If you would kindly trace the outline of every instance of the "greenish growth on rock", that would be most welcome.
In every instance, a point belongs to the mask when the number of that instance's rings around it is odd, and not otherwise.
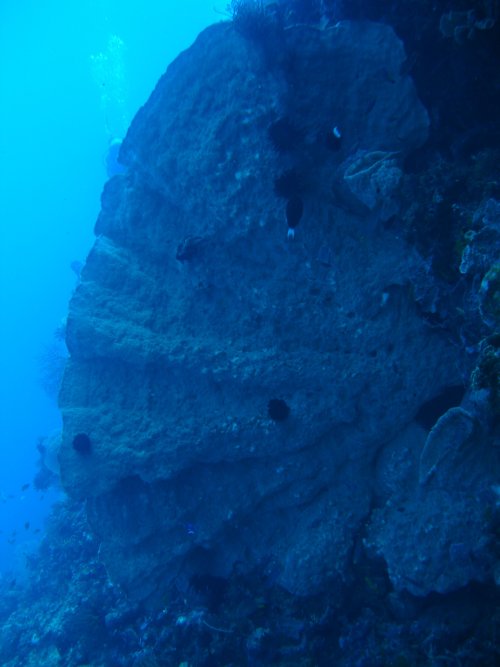
[[[474,370],[471,377],[471,385],[475,390],[483,389],[489,391],[489,400],[494,422],[497,423],[500,421],[500,333],[496,333],[482,341],[481,351],[476,368]]]
[[[479,295],[481,302],[480,308],[483,321],[490,326],[497,328],[500,326],[500,262],[496,262],[488,271],[485,275],[482,281]]]

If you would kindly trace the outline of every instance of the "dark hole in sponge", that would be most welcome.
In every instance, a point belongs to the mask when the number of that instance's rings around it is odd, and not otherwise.
[[[84,433],[78,433],[73,439],[73,448],[79,453],[83,455],[87,455],[91,453],[91,443],[90,439],[88,435]]]
[[[304,178],[295,168],[291,168],[282,172],[274,181],[274,188],[275,194],[286,199],[288,199],[295,195],[300,194],[304,189]]]
[[[189,583],[191,590],[199,596],[201,603],[213,612],[217,612],[224,602],[228,588],[228,581],[221,577],[208,574],[196,574],[190,577]]]
[[[465,393],[465,388],[461,385],[448,386],[438,395],[422,404],[417,413],[415,418],[418,424],[428,430],[432,428],[440,417],[450,408],[458,406],[461,402]]]
[[[289,228],[294,229],[298,224],[302,216],[304,207],[302,199],[296,195],[289,199],[286,206],[286,215],[288,226]]]
[[[284,400],[275,398],[268,401],[268,414],[271,419],[275,421],[282,421],[286,420],[290,413],[290,408]]]

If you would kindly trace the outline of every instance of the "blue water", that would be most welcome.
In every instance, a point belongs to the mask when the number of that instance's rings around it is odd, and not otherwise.
[[[106,178],[105,159],[110,140],[123,134],[138,108],[144,104],[162,73],[179,52],[188,47],[204,27],[220,19],[226,3],[209,0],[183,0],[175,3],[156,0],[43,0],[0,0],[0,440],[0,572],[22,568],[24,552],[35,546],[43,532],[43,520],[59,492],[40,493],[32,487],[38,456],[36,445],[39,437],[49,435],[61,426],[55,399],[48,396],[42,387],[40,358],[54,342],[54,333],[64,320],[69,298],[78,278],[70,266],[74,260],[83,261],[91,247],[100,194]]]

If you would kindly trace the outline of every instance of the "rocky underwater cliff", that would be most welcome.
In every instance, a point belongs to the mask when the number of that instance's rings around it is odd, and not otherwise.
[[[94,244],[69,307],[66,342],[70,353],[59,398],[64,425],[59,458],[62,484],[71,500],[52,530],[60,536],[66,521],[74,562],[70,569],[72,603],[53,604],[58,621],[25,652],[45,651],[45,664],[323,665],[446,664],[423,660],[471,637],[481,664],[494,664],[494,628],[480,618],[493,623],[500,572],[498,544],[499,508],[499,284],[500,187],[449,211],[442,162],[418,166],[432,123],[408,71],[406,49],[390,25],[369,21],[344,20],[328,25],[270,25],[265,38],[237,20],[209,27],[169,68],[133,122],[121,147],[120,160],[127,170],[105,184]],[[432,237],[431,222],[451,211],[461,218],[460,236],[453,236],[454,259],[444,268],[440,231]],[[64,548],[56,555],[45,542],[42,561],[65,560]],[[0,646],[6,656],[22,635],[11,628],[11,643]],[[69,608],[87,610],[64,624]]]

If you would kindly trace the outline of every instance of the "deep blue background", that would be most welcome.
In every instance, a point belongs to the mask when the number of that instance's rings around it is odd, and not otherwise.
[[[22,485],[32,482],[38,456],[36,449],[37,438],[57,430],[61,424],[56,405],[40,388],[40,355],[53,340],[54,332],[66,316],[68,301],[77,279],[69,266],[74,259],[84,260],[93,243],[93,226],[99,210],[99,196],[106,178],[104,160],[111,135],[121,134],[121,115],[128,124],[139,107],[145,103],[162,73],[179,52],[188,47],[204,27],[223,18],[226,1],[208,0],[87,0],[83,2],[76,0],[0,0],[0,437],[0,571],[22,567],[24,551],[33,547],[43,533],[43,521],[55,493],[41,494],[30,488],[22,492]],[[109,52],[115,36],[124,44],[116,53]],[[110,68],[97,71],[96,62],[108,63]],[[118,70],[123,78],[117,81]]]

